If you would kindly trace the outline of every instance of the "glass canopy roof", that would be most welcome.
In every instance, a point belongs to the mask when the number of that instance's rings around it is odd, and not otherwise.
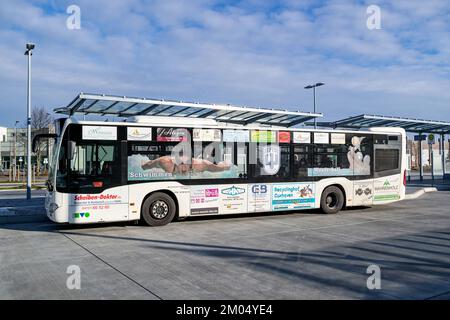
[[[112,115],[119,117],[146,116],[159,116],[212,119],[220,122],[224,122],[245,125],[253,123],[267,125],[290,127],[297,125],[315,118],[322,117],[322,113],[315,113],[274,109],[268,109],[241,107],[228,105],[199,103],[165,100],[123,97],[80,93],[68,106],[53,110],[57,113],[64,114],[71,116],[78,113],[83,114]]]
[[[450,122],[428,120],[394,117],[375,115],[360,115],[331,122],[321,122],[317,124],[319,126],[337,128],[346,128],[357,129],[373,127],[400,127],[409,132],[423,133],[446,134],[450,134]]]

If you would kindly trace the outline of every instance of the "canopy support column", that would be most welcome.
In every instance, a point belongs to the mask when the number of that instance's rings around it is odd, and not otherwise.
[[[435,179],[434,168],[434,153],[433,146],[430,142],[429,145],[429,160],[431,168],[431,176],[433,183]]]
[[[445,134],[441,134],[441,143],[442,147],[441,156],[442,166],[443,180],[446,174],[446,170],[445,165],[446,165],[445,158]]]
[[[419,146],[418,151],[419,169],[420,181],[423,181],[423,169],[422,152],[422,134],[423,133],[419,132]]]

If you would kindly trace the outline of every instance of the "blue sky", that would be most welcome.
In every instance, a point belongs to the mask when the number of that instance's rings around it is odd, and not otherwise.
[[[206,0],[178,1],[165,0],[29,1],[18,0],[0,2],[0,126],[12,126],[15,120],[23,120],[26,115],[26,58],[23,54],[25,43],[31,41],[37,44],[33,58],[33,105],[53,108],[67,105],[78,92],[87,92],[232,104],[247,106],[283,108],[294,110],[312,111],[312,91],[302,89],[305,85],[319,81],[327,84],[318,89],[317,108],[330,120],[363,113],[391,115],[450,121],[450,6],[447,0],[352,1],[348,0],[326,1],[223,1]],[[72,4],[79,5],[81,12],[81,30],[71,30],[66,27],[67,7]],[[368,5],[377,4],[381,10],[381,30],[369,30],[366,25]]]

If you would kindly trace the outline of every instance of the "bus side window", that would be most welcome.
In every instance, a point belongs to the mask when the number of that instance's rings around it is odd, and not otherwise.
[[[290,146],[280,146],[280,152],[281,150],[280,157],[280,169],[277,175],[276,176],[280,178],[288,178],[290,174]]]
[[[311,147],[308,145],[297,145],[299,146],[294,146],[294,170],[293,174],[295,178],[303,177],[307,177],[308,173],[308,168],[310,168],[312,163],[311,159],[311,155],[310,153]]]
[[[379,149],[375,149],[375,170],[377,173],[382,172],[395,170],[399,170],[400,166],[400,149]]]
[[[247,178],[247,146],[236,146],[237,152],[237,166],[239,178]]]
[[[315,145],[314,148],[313,167],[316,168],[342,169],[348,169],[350,166],[347,154],[347,148],[343,145],[333,145],[329,144],[325,145],[321,144],[319,145]],[[329,174],[324,176],[335,176],[336,174],[334,170],[329,170]],[[341,175],[338,172],[337,175]]]
[[[401,161],[402,143],[400,137],[393,135],[389,136],[385,135],[375,135],[374,139],[376,143],[374,146],[374,177],[381,177],[400,173],[401,169]]]

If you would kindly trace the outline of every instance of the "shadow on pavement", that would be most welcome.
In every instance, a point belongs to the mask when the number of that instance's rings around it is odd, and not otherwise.
[[[319,209],[311,209],[309,210],[299,210],[272,212],[259,212],[243,214],[220,214],[205,216],[191,216],[187,218],[182,218],[172,221],[171,224],[187,221],[199,221],[222,220],[233,220],[231,219],[242,220],[252,218],[266,218],[270,219],[278,216],[297,215],[301,215],[305,217],[314,215],[325,216],[325,214]],[[67,230],[90,229],[119,226],[133,226],[137,225],[146,226],[143,221],[136,222],[136,221],[111,222],[83,224],[57,224],[49,220],[44,222],[36,224],[34,222],[26,223],[28,222],[20,223],[0,224],[0,228],[27,231],[31,231],[35,228],[40,231],[43,225],[47,223],[53,225],[50,227],[56,231],[61,230]],[[7,201],[11,201],[11,206],[18,207],[22,204],[29,203],[21,199],[14,199],[10,200],[0,200],[0,209],[3,204],[8,204]],[[370,207],[362,206],[348,207],[337,215],[342,215],[347,212],[367,210],[373,209]],[[44,208],[45,199],[32,199],[32,204],[26,204],[32,206],[41,206]]]
[[[300,281],[313,287],[320,286],[337,289],[360,295],[364,298],[424,299],[439,297],[432,291],[446,293],[450,288],[450,230],[444,230],[428,232],[422,234],[409,234],[398,237],[377,239],[372,241],[362,241],[350,245],[334,246],[316,251],[293,251],[271,250],[242,246],[231,246],[186,242],[127,237],[114,236],[101,234],[90,234],[71,231],[62,232],[68,235],[84,237],[97,237],[125,241],[132,241],[141,247],[156,250],[187,253],[189,257],[208,258],[216,258],[243,265],[254,273],[265,273],[270,276],[274,275],[293,281]],[[364,280],[368,277],[366,270],[371,263],[380,266],[383,276],[382,278],[385,290],[371,291],[365,287],[365,282],[355,281],[359,277]],[[423,240],[439,236],[440,244]]]
[[[36,206],[40,206],[44,207],[45,202],[45,198],[40,197],[38,198],[33,198],[29,200],[25,199],[16,198],[8,199],[0,199],[0,208],[7,207],[15,207]]]

